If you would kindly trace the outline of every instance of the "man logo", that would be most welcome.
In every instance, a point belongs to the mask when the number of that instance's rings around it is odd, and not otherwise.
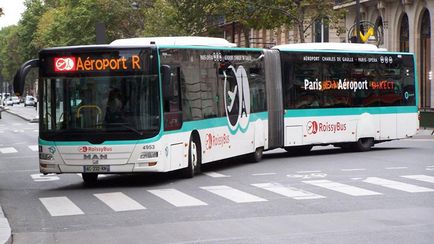
[[[314,134],[316,134],[318,131],[318,123],[315,121],[309,121],[307,125],[307,132],[309,135]]]
[[[245,133],[249,123],[250,109],[250,91],[248,77],[246,71],[243,66],[239,66],[236,70],[231,64],[227,70],[223,71],[224,79],[224,91],[226,95],[224,97],[224,101],[227,119],[228,119],[228,125],[232,134],[235,134],[238,129]]]
[[[62,72],[75,71],[75,57],[62,57],[60,58],[54,58],[54,71],[57,72]]]

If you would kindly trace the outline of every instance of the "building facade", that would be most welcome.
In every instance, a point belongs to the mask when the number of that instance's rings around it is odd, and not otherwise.
[[[432,73],[434,69],[434,40],[431,35],[434,31],[434,0],[360,0],[359,6],[353,1],[338,1],[334,9],[343,9],[347,10],[345,21],[346,30],[350,30],[354,26],[357,10],[360,11],[360,20],[364,21],[374,27],[375,31],[379,33],[381,40],[373,40],[381,47],[383,47],[390,51],[398,51],[415,53],[419,80],[420,107],[422,111],[427,111],[434,112],[434,82]],[[351,41],[351,33],[347,33],[344,41]],[[367,29],[362,30],[366,34]]]
[[[305,42],[357,42],[373,43],[390,51],[415,52],[419,81],[420,107],[421,111],[434,112],[434,81],[433,77],[434,65],[434,39],[431,35],[434,31],[434,0],[360,0],[356,1],[348,0],[336,0],[334,10],[342,10],[346,11],[345,18],[339,23],[334,23],[334,27],[329,27],[320,21],[315,21],[305,35]],[[283,27],[270,30],[246,30],[236,22],[222,25],[226,38],[240,46],[261,47],[269,47],[281,44],[299,42],[297,32],[287,27]],[[354,33],[360,32],[359,38]],[[354,24],[359,20],[359,25]]]

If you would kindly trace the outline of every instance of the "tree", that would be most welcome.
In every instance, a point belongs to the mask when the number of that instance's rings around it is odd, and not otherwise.
[[[143,29],[142,36],[172,36],[187,35],[191,34],[179,20],[180,18],[177,8],[170,3],[169,1],[165,0],[156,0],[152,7],[142,8],[144,9],[139,9],[143,14]]]
[[[299,42],[305,42],[306,33],[317,20],[325,20],[327,24],[336,24],[343,16],[343,12],[333,10],[335,0],[226,0],[218,2],[209,0],[202,1],[198,0],[171,0],[172,3],[178,11],[178,20],[184,28],[192,34],[209,32],[210,24],[210,17],[220,16],[224,16],[226,23],[236,22],[242,25],[245,40],[249,40],[248,36],[250,29],[271,29],[285,26],[294,28],[298,35]]]
[[[271,23],[276,23],[280,25],[284,24],[287,26],[293,26],[298,34],[299,42],[304,43],[305,41],[305,34],[317,20],[325,20],[327,24],[333,24],[337,26],[340,19],[342,19],[344,12],[342,11],[336,11],[332,9],[336,1],[332,0],[274,0],[272,4],[270,1],[254,0],[255,1],[247,1],[251,3],[258,9],[264,8],[270,10],[274,13],[279,13],[280,17],[272,15],[267,15],[270,17]]]
[[[0,64],[1,76],[7,81],[12,81],[17,68],[23,61],[22,55],[19,52],[20,48],[19,47],[19,43],[18,26],[10,26],[3,28],[0,32]]]

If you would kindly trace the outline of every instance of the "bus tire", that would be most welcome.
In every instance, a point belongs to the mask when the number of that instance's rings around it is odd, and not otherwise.
[[[92,186],[96,185],[98,177],[98,174],[96,173],[82,173],[82,177],[84,184],[84,185],[88,186]]]
[[[201,151],[201,147],[199,142],[197,138],[193,135],[190,138],[189,146],[188,151],[188,164],[187,168],[183,169],[181,173],[182,177],[185,178],[191,178],[195,176],[193,175],[200,173],[201,159],[201,154],[200,156]]]
[[[253,162],[257,162],[261,161],[263,156],[263,152],[264,148],[263,147],[259,147],[257,148],[256,148],[255,152],[253,152],[250,156],[250,161]]]
[[[359,138],[358,141],[353,144],[353,149],[356,151],[362,152],[371,150],[371,148],[374,144],[374,139],[372,138]]]

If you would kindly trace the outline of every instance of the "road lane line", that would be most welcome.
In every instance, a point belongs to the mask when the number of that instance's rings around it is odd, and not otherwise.
[[[253,176],[264,176],[275,175],[278,173],[273,173],[269,172],[271,173],[257,173],[251,175]]]
[[[309,171],[297,171],[295,172],[299,174],[312,173],[319,173],[322,171],[316,170],[313,170]]]
[[[252,184],[253,186],[273,192],[293,199],[298,200],[316,199],[325,198],[324,196],[318,195],[310,192],[295,188],[287,186],[284,186],[280,184],[276,183],[261,183],[257,184]]]
[[[38,174],[31,174],[30,177],[36,182],[40,182],[55,181],[61,179],[55,174],[49,174],[45,175],[40,173]]]
[[[39,199],[45,207],[50,214],[52,217],[60,216],[83,215],[84,214],[82,210],[70,200],[66,197],[49,197],[45,198],[39,198]]]
[[[334,182],[327,180],[313,180],[309,181],[302,181],[302,182],[331,190],[346,194],[353,196],[363,196],[378,195],[382,195],[381,193],[364,189],[359,187],[352,186],[336,182]]]
[[[385,169],[389,170],[400,169],[408,169],[408,167],[386,167]]]
[[[188,195],[175,189],[157,189],[153,190],[149,190],[147,191],[159,197],[173,205],[177,207],[181,207],[198,206],[208,205],[208,204],[198,199]]]
[[[340,170],[346,172],[357,171],[366,171],[366,169],[362,168],[356,168],[352,169],[342,169]]]
[[[405,176],[400,176],[402,177],[410,179],[412,179],[425,182],[434,183],[434,176],[420,175],[407,175]]]
[[[138,210],[142,210],[146,209],[146,208],[133,199],[129,197],[121,192],[112,192],[114,193],[110,193],[92,194],[96,197],[116,212],[125,211]]]
[[[30,145],[27,147],[31,150],[36,152],[39,151],[39,146],[37,145]]]
[[[405,183],[376,177],[369,177],[366,179],[362,181],[364,182],[381,186],[392,189],[399,190],[411,193],[427,192],[431,192],[434,191],[434,189],[419,186]]]
[[[230,177],[230,176],[215,172],[205,172],[204,174],[211,177],[216,178],[221,178]]]
[[[18,152],[15,148],[11,147],[6,147],[4,148],[0,148],[0,153],[7,154],[12,153],[16,153]]]
[[[220,196],[237,203],[241,203],[258,202],[267,201],[267,200],[251,194],[244,192],[228,186],[224,185],[219,185],[217,186],[209,186],[201,187],[199,188],[203,189]]]

